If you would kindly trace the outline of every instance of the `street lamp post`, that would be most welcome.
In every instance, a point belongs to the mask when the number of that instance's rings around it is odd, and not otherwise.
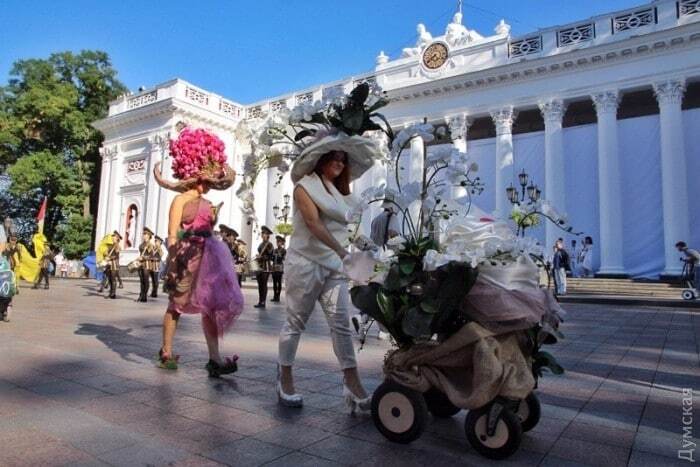
[[[526,194],[529,201],[527,204],[531,205],[535,203],[540,199],[541,191],[539,187],[531,180],[529,175],[523,169],[518,176],[518,181],[521,189],[519,194],[517,189],[511,182],[510,186],[506,188],[506,198],[514,205],[519,205],[525,202]],[[528,217],[537,215],[537,212],[527,213],[522,215],[518,222],[518,232],[524,237],[527,225],[525,224]]]
[[[276,203],[273,207],[273,215],[277,220],[282,221],[286,224],[291,210],[290,201],[290,195],[286,193],[283,197],[284,204],[281,209]]]

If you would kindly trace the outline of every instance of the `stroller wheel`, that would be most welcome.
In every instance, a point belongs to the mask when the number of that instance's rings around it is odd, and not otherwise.
[[[405,444],[409,443],[420,437],[425,428],[428,416],[426,404],[422,394],[392,381],[386,380],[375,391],[372,398],[372,418],[377,429],[390,441]]]
[[[516,414],[520,420],[523,432],[529,431],[537,425],[540,419],[541,413],[541,408],[540,403],[537,397],[534,393],[530,393],[526,398],[520,401]]]
[[[432,387],[430,390],[423,394],[429,412],[434,416],[440,418],[449,418],[460,412],[460,408],[455,406],[444,393]]]
[[[685,300],[694,300],[696,297],[694,291],[690,289],[686,289],[682,291],[682,298]]]
[[[488,424],[489,418],[494,416],[492,409],[497,402],[469,412],[465,420],[465,432],[468,442],[478,453],[487,458],[497,460],[504,459],[516,452],[520,445],[522,437],[522,428],[518,417],[508,408],[501,406],[501,410],[496,416],[495,428],[492,435],[489,435]]]

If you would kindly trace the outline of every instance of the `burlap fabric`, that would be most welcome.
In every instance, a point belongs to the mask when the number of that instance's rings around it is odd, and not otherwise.
[[[523,399],[534,389],[535,381],[531,371],[531,365],[523,354],[519,344],[520,333],[511,333],[496,335],[473,321],[440,344],[420,344],[404,350],[397,350],[387,358],[383,369],[387,376],[404,386],[422,392],[434,387],[443,392],[455,406],[465,409],[475,409],[485,405],[498,396],[514,399]]]

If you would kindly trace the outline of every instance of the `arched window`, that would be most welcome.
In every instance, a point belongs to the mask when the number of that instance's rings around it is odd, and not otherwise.
[[[131,248],[135,244],[136,240],[137,229],[138,219],[138,208],[135,204],[131,204],[127,209],[126,214],[126,222],[125,229],[124,242],[125,248]]]

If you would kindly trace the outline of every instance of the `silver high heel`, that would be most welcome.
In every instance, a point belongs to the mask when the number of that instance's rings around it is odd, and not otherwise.
[[[362,399],[357,397],[344,383],[343,386],[343,395],[345,402],[346,406],[349,410],[351,415],[352,414],[365,412],[369,412],[371,409],[371,403],[372,397],[370,396]]]
[[[303,407],[303,399],[302,395],[298,394],[286,394],[283,390],[281,384],[280,367],[278,363],[277,368],[277,382],[276,389],[278,397],[278,403],[283,406],[290,407],[298,408]]]

